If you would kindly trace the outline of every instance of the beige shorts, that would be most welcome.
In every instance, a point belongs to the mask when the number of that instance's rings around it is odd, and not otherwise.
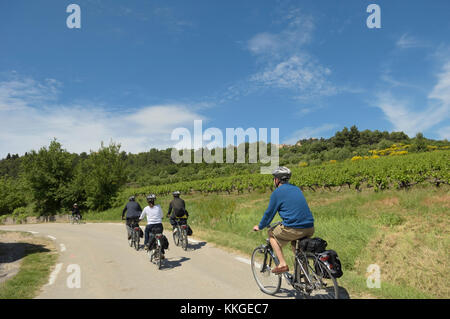
[[[306,237],[311,237],[314,233],[314,227],[308,228],[293,228],[287,227],[283,225],[279,225],[273,229],[272,233],[274,238],[277,240],[281,247],[285,246],[289,241],[295,248],[296,240]],[[271,236],[271,232],[269,230],[269,236]]]

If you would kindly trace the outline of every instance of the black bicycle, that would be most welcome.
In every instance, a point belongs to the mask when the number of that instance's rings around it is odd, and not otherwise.
[[[162,265],[162,261],[164,258],[164,256],[162,252],[162,244],[161,242],[163,235],[162,233],[154,234],[156,243],[154,249],[148,250],[148,251],[150,258],[150,262],[151,262],[157,265],[158,269],[161,269]]]
[[[137,250],[139,250],[140,240],[140,232],[141,230],[138,223],[136,222],[132,222],[134,223],[130,224],[131,232],[129,240],[129,243],[130,247],[134,247]]]
[[[301,251],[298,241],[294,260],[294,271],[292,274],[287,272],[280,274],[274,274],[271,269],[279,264],[278,259],[274,253],[268,238],[266,243],[255,248],[252,254],[251,265],[253,275],[257,284],[262,291],[270,295],[276,294],[280,289],[283,274],[288,283],[296,290],[306,296],[312,298],[338,299],[339,288],[336,279],[322,260],[320,254]],[[279,222],[270,226],[272,229],[282,223]]]
[[[181,219],[185,221],[184,222],[180,222],[182,221],[178,219],[175,219],[176,224],[175,228],[173,232],[173,236],[174,242],[176,246],[181,246],[186,251],[188,247],[188,236],[187,234],[188,228],[186,219]]]

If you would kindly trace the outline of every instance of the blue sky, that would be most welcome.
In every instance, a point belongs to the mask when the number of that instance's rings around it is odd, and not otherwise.
[[[194,120],[203,120],[203,128],[216,127],[225,132],[225,128],[279,128],[281,143],[294,143],[298,139],[310,137],[329,137],[345,126],[357,125],[359,129],[402,131],[413,137],[418,131],[434,139],[450,138],[450,2],[446,0],[425,1],[387,0],[309,1],[205,1],[141,1],[60,0],[32,1],[0,1],[0,159],[8,153],[22,153],[48,145],[56,137],[68,151],[79,152],[98,149],[101,141],[121,142],[123,150],[133,153],[172,146],[171,133],[177,126],[192,129]],[[366,7],[373,2],[381,7],[381,29],[368,29]],[[66,8],[73,2],[81,7],[81,29],[68,29]]]

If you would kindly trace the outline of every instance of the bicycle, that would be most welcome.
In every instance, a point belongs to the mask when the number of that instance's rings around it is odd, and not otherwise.
[[[318,298],[323,294],[323,298],[338,299],[338,294],[339,288],[337,282],[326,265],[320,258],[319,254],[315,253],[305,252],[300,249],[298,244],[302,239],[298,240],[294,260],[294,270],[293,274],[286,272],[282,274],[276,274],[272,272],[272,265],[278,266],[279,262],[278,259],[274,253],[268,238],[266,243],[255,248],[252,254],[251,263],[252,273],[257,284],[262,291],[270,295],[275,295],[280,289],[283,275],[287,282],[297,291],[309,297]],[[271,231],[282,222],[270,225]]]
[[[134,222],[134,223],[130,225],[131,229],[131,234],[129,239],[129,243],[130,247],[134,247],[137,250],[139,250],[140,238],[140,230],[141,230],[138,223],[136,222]]]
[[[150,261],[151,262],[157,265],[158,269],[161,269],[162,265],[162,261],[164,258],[162,252],[162,245],[161,240],[163,236],[162,232],[157,234],[155,234],[156,246],[154,249],[148,250]]]
[[[173,232],[173,236],[174,242],[176,246],[181,246],[186,251],[188,247],[187,222],[187,220],[185,224],[180,224],[180,220],[179,219],[175,219],[176,224],[175,228]]]
[[[76,214],[74,215],[72,215],[70,219],[70,223],[73,224],[79,224],[81,223],[81,219],[80,215]]]

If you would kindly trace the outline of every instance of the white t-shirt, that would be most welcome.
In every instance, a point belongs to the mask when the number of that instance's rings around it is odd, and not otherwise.
[[[141,221],[145,216],[147,219],[147,224],[157,224],[162,223],[163,213],[162,209],[161,209],[160,205],[156,205],[151,208],[150,206],[146,206],[142,212],[140,218]]]

